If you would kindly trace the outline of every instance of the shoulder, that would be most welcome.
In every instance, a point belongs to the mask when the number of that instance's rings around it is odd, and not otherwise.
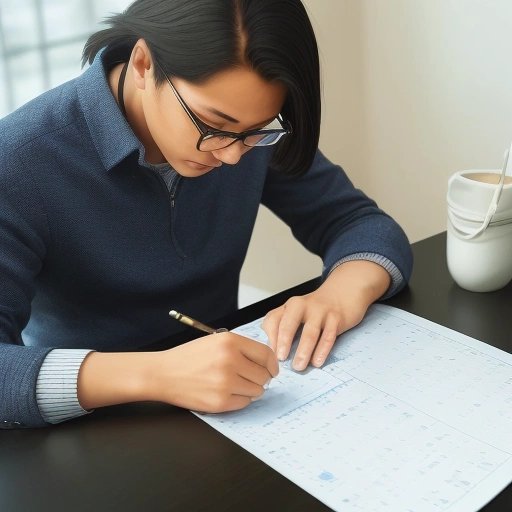
[[[76,79],[43,93],[0,120],[0,154],[8,155],[13,152],[22,150],[30,142],[57,132],[62,128],[76,121],[79,110],[79,103],[77,99],[76,84]]]
[[[18,182],[25,182],[28,178],[28,169],[23,169],[28,161],[33,163],[38,162],[42,165],[43,159],[47,161],[47,156],[67,144],[73,139],[80,138],[77,126],[81,123],[80,106],[77,97],[75,79],[40,95],[0,120],[0,182],[3,186],[14,180]]]

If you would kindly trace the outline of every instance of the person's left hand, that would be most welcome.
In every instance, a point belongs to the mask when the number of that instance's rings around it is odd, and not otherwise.
[[[292,297],[283,305],[267,313],[263,322],[263,327],[269,339],[270,345],[276,353],[279,360],[287,359],[295,335],[301,324],[303,327],[298,346],[291,366],[298,371],[304,370],[310,362],[317,367],[322,366],[330,352],[338,335],[355,326],[362,320],[369,306],[386,292],[390,284],[390,277],[387,271],[379,265],[370,261],[358,260],[344,263],[335,269],[317,290],[306,295]]]

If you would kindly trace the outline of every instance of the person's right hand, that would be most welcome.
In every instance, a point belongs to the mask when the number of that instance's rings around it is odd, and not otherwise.
[[[264,393],[264,385],[273,377],[277,376],[279,369],[278,361],[272,349],[261,343],[230,332],[224,332],[203,337],[162,352],[155,353],[154,367],[151,372],[150,385],[154,399],[196,411],[213,413],[240,409],[245,407]]]

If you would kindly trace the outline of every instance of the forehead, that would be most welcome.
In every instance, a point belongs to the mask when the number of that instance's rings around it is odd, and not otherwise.
[[[197,111],[206,113],[216,110],[224,113],[240,121],[241,125],[251,125],[273,117],[281,111],[286,95],[286,89],[284,85],[278,82],[269,82],[260,77],[257,73],[247,68],[234,68],[214,74],[206,81],[199,85],[176,78],[173,82],[190,107]]]

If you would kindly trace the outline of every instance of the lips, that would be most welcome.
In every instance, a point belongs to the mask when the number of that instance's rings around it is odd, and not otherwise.
[[[215,168],[215,167],[219,167],[222,165],[222,161],[215,164],[203,164],[199,162],[195,162],[192,160],[185,160],[188,166],[193,169],[197,171],[209,171]]]
[[[220,165],[205,164],[193,161],[188,161],[187,159],[187,164],[191,167],[199,171],[209,169],[220,166]]]

